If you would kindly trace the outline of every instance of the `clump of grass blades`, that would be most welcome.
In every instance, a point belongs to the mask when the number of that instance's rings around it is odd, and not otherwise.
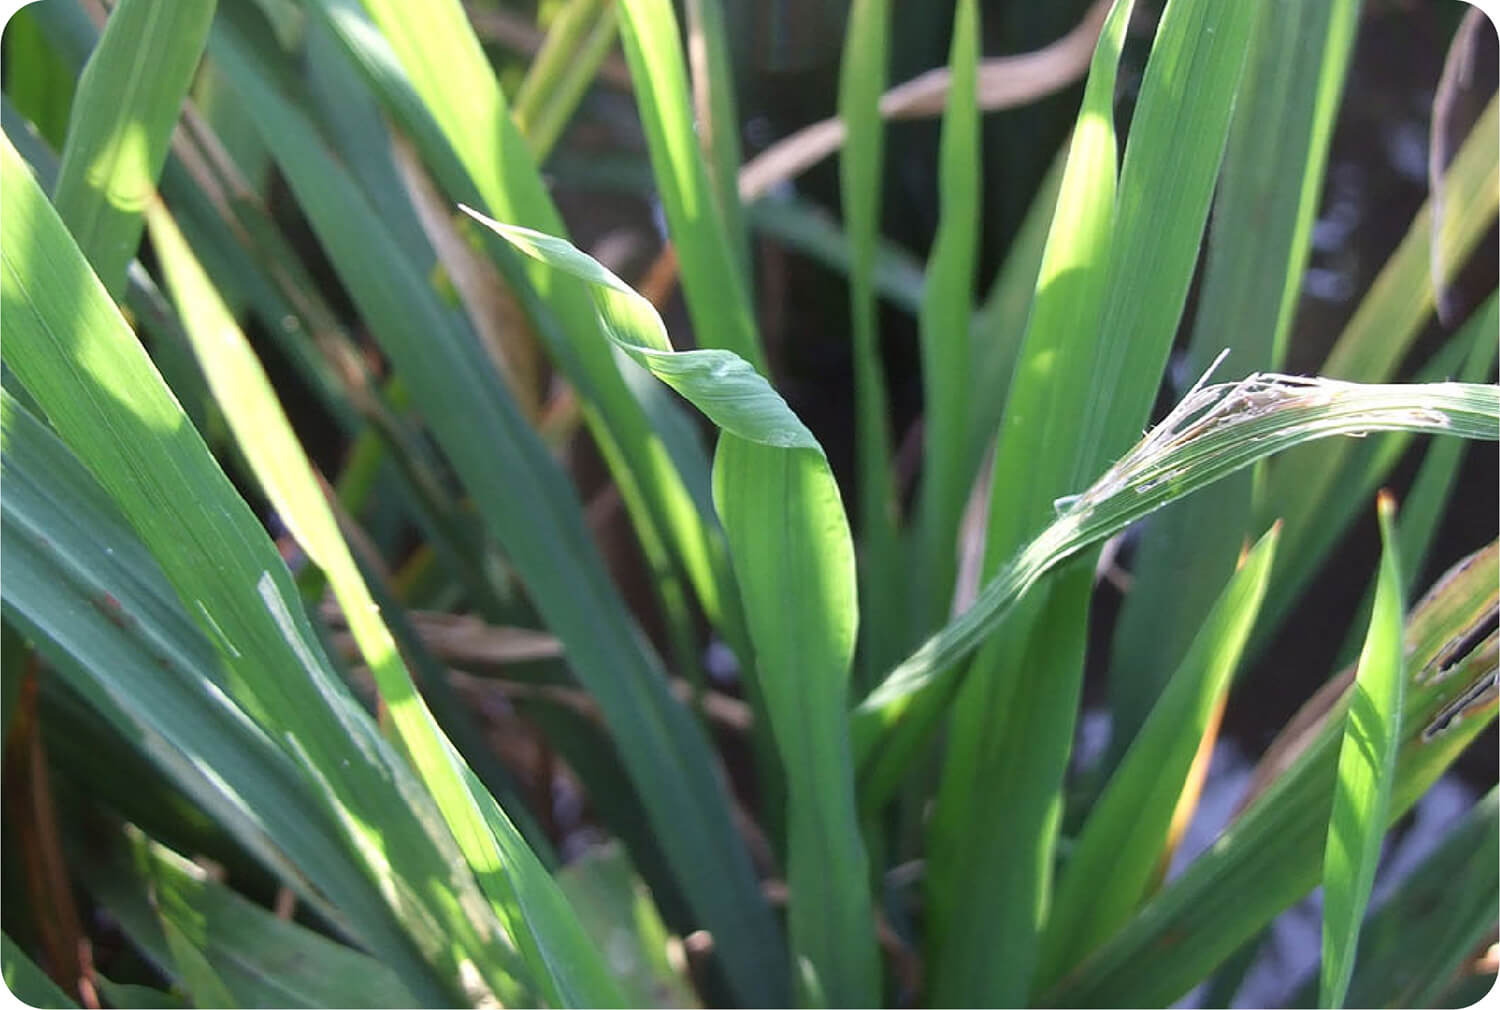
[[[1023,55],[985,59],[996,4],[852,4],[837,79],[839,119],[747,167],[739,140],[748,8],[719,0],[625,0],[543,4],[543,22],[452,0],[343,0],[219,5],[203,0],[43,0],[7,26],[0,178],[0,434],[6,870],[26,870],[0,907],[0,960],[11,991],[37,1005],[1169,1005],[1203,982],[1227,994],[1274,917],[1321,884],[1326,898],[1321,966],[1298,999],[1323,1005],[1469,995],[1500,890],[1493,788],[1411,877],[1372,906],[1381,841],[1497,714],[1497,540],[1455,548],[1439,536],[1465,443],[1500,441],[1495,280],[1456,283],[1500,205],[1496,99],[1460,121],[1449,70],[1435,117],[1434,190],[1316,376],[1286,374],[1289,344],[1360,9],[1356,2],[1169,0],[1154,21],[1127,0],[1065,5]],[[1250,797],[1210,850],[1168,876],[1225,715],[1256,691],[1257,657],[1287,649],[1276,632],[1358,515],[1379,513],[1380,561],[1340,662],[1266,755]],[[835,479],[839,433],[803,407],[789,330],[762,301],[778,280],[777,242],[801,249],[837,274],[855,386],[850,480]],[[554,195],[588,199],[573,121],[609,122],[624,91],[639,117],[644,154],[592,159],[592,178],[659,204],[667,245],[645,275],[610,241],[575,245]],[[1034,199],[980,300],[973,296],[1000,128],[982,117],[1079,79],[1083,96],[1051,103],[1063,148],[1006,164]],[[927,262],[888,238],[911,157],[930,159],[938,190]],[[1095,768],[1071,772],[1088,654],[1109,676],[1113,740]],[[1116,641],[1090,639],[1100,571],[1128,530],[1144,529]],[[916,335],[924,428],[898,438],[890,349],[899,327]],[[767,183],[841,146],[836,216],[812,179],[791,198]],[[887,141],[890,115],[937,119],[930,151]],[[1430,442],[1402,507],[1382,493],[1408,446]],[[1427,362],[1401,362],[1437,307],[1451,332]],[[1174,387],[1168,356],[1186,320],[1195,386]],[[1116,110],[1117,81],[1140,71],[1129,121]],[[1402,924],[1434,907],[1452,911],[1442,929]],[[915,61],[940,67],[908,83],[890,79]],[[1453,32],[1455,69],[1473,26]]]

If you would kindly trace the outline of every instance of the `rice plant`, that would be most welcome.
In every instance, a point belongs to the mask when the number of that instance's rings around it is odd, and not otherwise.
[[[33,1006],[914,1006],[1229,1005],[1279,917],[1321,887],[1319,958],[1291,1005],[1464,1005],[1494,984],[1500,844],[1493,784],[1412,871],[1378,880],[1383,842],[1495,720],[1500,562],[1490,500],[1481,538],[1451,547],[1463,456],[1500,440],[1494,228],[1500,196],[1496,98],[1469,64],[1494,46],[1475,11],[1434,13],[1447,61],[1431,84],[1427,200],[1314,366],[1298,366],[1292,338],[1363,11],[1357,0],[1071,2],[1046,15],[1000,0],[927,5],[561,0],[540,5],[421,0],[39,0],[5,26],[0,164],[0,518],[3,522],[4,982]],[[1209,848],[1183,855],[1226,715],[1270,688],[1256,678],[1297,651],[1284,629],[1311,612],[1334,643]],[[822,45],[831,117],[769,142],[747,129],[747,38],[774,64]],[[789,253],[833,275],[842,331],[816,335],[781,317]],[[1373,520],[1381,544],[1352,621],[1317,588],[1353,529]],[[894,235],[895,166],[918,163],[930,181],[931,225],[918,243]],[[849,389],[808,388],[789,351],[815,336],[847,356]],[[1084,707],[1106,720],[1108,743],[1085,748]],[[838,213],[801,181],[824,163]],[[847,407],[837,430],[807,409],[821,398]],[[635,208],[637,223],[608,231],[611,199]],[[1010,222],[988,219],[1000,179]]]

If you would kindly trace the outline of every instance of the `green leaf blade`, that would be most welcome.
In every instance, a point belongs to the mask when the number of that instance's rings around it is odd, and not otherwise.
[[[730,542],[773,731],[788,774],[788,866],[790,942],[805,1005],[816,993],[831,1006],[866,1006],[878,1003],[880,978],[866,857],[855,808],[846,701],[857,623],[854,551],[837,488],[821,451],[770,447],[726,433],[720,440],[714,463],[714,498]]]
[[[348,1006],[397,1007],[412,999],[387,967],[369,955],[340,944],[295,923],[286,921],[206,876],[202,868],[130,827],[124,839],[114,839],[116,850],[84,871],[85,884],[118,921],[140,950],[178,980],[197,1006]]]
[[[1351,671],[1332,687],[1335,698],[1320,722],[1298,734],[1302,740],[1268,787],[1206,851],[1151,899],[1126,925],[1037,1001],[1047,1006],[1168,1005],[1176,1001],[1318,883],[1325,852]],[[1405,813],[1496,716],[1495,679],[1500,654],[1492,620],[1500,595],[1500,545],[1495,542],[1455,564],[1412,611],[1405,629],[1410,675],[1400,722],[1402,733],[1388,816],[1392,821]]]
[[[1371,891],[1388,815],[1398,747],[1405,681],[1401,560],[1398,555],[1393,499],[1382,494],[1378,507],[1383,549],[1368,632],[1361,655],[1344,728],[1324,861],[1323,956],[1320,977],[1320,1007],[1342,1007],[1352,974],[1359,932]]]
[[[455,0],[436,0],[418,7],[394,0],[365,0],[364,6],[385,36],[378,34],[350,0],[314,0],[313,9],[356,60],[387,107],[413,139],[452,200],[485,205],[495,215],[554,235],[566,233],[549,191],[461,5]],[[663,597],[680,593],[678,568],[690,583],[708,616],[737,650],[745,638],[720,533],[715,527],[705,493],[701,503],[691,490],[709,485],[708,468],[694,454],[676,452],[659,419],[678,407],[649,384],[633,388],[623,381],[597,326],[588,298],[576,283],[533,262],[516,263],[504,243],[490,242],[489,251],[517,294],[557,365],[566,373],[588,405],[583,415],[619,488]],[[619,16],[611,5],[606,21]]]
[[[723,429],[714,464],[714,499],[728,536],[773,733],[788,774],[790,920],[793,955],[805,962],[803,999],[827,999],[838,1005],[872,1003],[878,995],[879,974],[864,850],[855,808],[846,701],[858,616],[853,546],[839,493],[821,447],[766,380],[730,351],[712,350],[674,352],[654,308],[609,271],[562,240],[470,214],[530,256],[589,282],[605,330],[618,346],[693,403]]]
[[[203,49],[215,6],[214,0],[122,0],[106,23],[105,29],[80,78],[54,196],[56,207],[112,296],[118,298],[124,291],[126,266],[134,258],[142,227],[142,213],[153,195],[182,102]]]
[[[1423,1006],[1454,1005],[1444,999],[1444,991],[1494,927],[1496,894],[1500,887],[1500,794],[1494,788],[1448,830],[1442,842],[1370,916],[1361,932],[1356,968],[1345,1002],[1352,1006]],[[1287,1005],[1315,1007],[1318,978],[1313,978]]]
[[[1235,377],[1255,371],[1280,370],[1308,255],[1335,115],[1352,49],[1360,6],[1357,0],[1298,0],[1293,9],[1258,6],[1251,48],[1235,108],[1213,211],[1200,298],[1186,360],[1189,375],[1202,374],[1227,347],[1220,374]],[[1243,541],[1265,527],[1252,528],[1252,474],[1244,474],[1158,516],[1146,530],[1132,567],[1133,590],[1124,600],[1111,655],[1109,684],[1112,718],[1111,765],[1124,753],[1234,565]]]
[[[432,795],[477,878],[531,969],[532,982],[550,1003],[561,1006],[617,1006],[623,1003],[601,960],[540,862],[437,726],[416,688],[343,538],[332,511],[259,362],[170,217],[160,210],[149,213],[152,237],[196,353],[217,401],[269,500],[308,555],[328,579],[369,666],[408,757]]]
[[[939,153],[939,224],[927,267],[919,324],[924,409],[924,465],[917,514],[917,554],[912,583],[912,612],[919,624],[913,631],[919,635],[942,622],[950,611],[957,566],[957,529],[973,476],[964,467],[972,379],[969,329],[973,305],[973,282],[979,235],[979,220],[974,208],[981,206],[979,120],[975,93],[981,24],[975,0],[962,0],[956,10],[949,63],[951,83],[943,119]]]
[[[490,982],[504,957],[484,921],[471,918],[473,888],[432,811],[321,652],[288,572],[268,537],[192,428],[8,141],[0,149],[0,180],[5,196],[0,282],[8,322],[5,358],[72,449],[86,462],[161,564],[175,590],[226,660],[230,691],[256,721],[273,732],[317,788],[353,847],[369,846],[374,825],[380,824],[381,859],[371,861],[372,848],[361,849],[365,871],[388,886],[387,896],[455,997],[465,993],[456,960],[470,959]]]
[[[0,969],[3,973],[5,987],[15,999],[28,1005],[49,1010],[64,1010],[78,1007],[77,1003],[69,998],[23,950],[6,934],[0,934]]]
[[[853,730],[857,763],[863,771],[929,692],[952,690],[956,666],[977,649],[1039,578],[1079,551],[1100,542],[1156,510],[1257,461],[1306,442],[1334,436],[1360,436],[1373,431],[1411,431],[1493,441],[1500,440],[1500,386],[1465,383],[1364,384],[1260,374],[1239,383],[1199,388],[1086,491],[1058,501],[1061,515],[985,583],[974,604],[897,665],[856,707]]]
[[[1026,505],[1011,499],[1046,483],[1036,476],[1047,463],[1032,456],[1043,455],[1041,431],[1054,432],[1053,406],[1066,398],[1049,396],[1057,362],[1081,362],[1083,350],[1063,345],[1091,333],[1110,239],[1109,229],[1115,192],[1117,152],[1113,116],[1114,84],[1132,2],[1119,0],[1111,8],[1095,48],[1083,102],[1065,164],[1035,286],[1036,292],[1007,401],[991,481],[992,489],[986,539],[986,572],[1022,539],[1022,528],[1032,521]],[[883,805],[919,748],[927,741],[945,710],[945,701],[956,686],[957,678],[925,699],[904,698],[877,718],[856,718],[854,730],[863,804],[873,810]],[[876,724],[885,723],[878,759],[871,761]],[[1061,412],[1063,422],[1078,415],[1071,409]],[[963,794],[952,773],[954,796]]]
[[[1062,875],[1046,928],[1037,980],[1038,988],[1047,988],[1061,976],[1071,960],[1081,959],[1127,919],[1147,892],[1153,873],[1161,864],[1171,820],[1212,712],[1225,696],[1263,598],[1280,528],[1275,527],[1254,547],[1222,591],[1131,749],[1090,812]]]
[[[202,631],[190,619],[156,564],[78,461],[45,426],[4,391],[0,393],[0,468],[7,491],[0,497],[7,562],[2,582],[6,621],[24,630],[58,676],[143,754],[163,776],[338,929],[379,956],[424,1003],[444,1000],[443,990],[371,880],[364,873],[288,757],[225,693],[218,655]]]
[[[695,125],[712,189],[715,205],[723,221],[725,233],[740,276],[751,279],[750,249],[738,184],[742,158],[735,94],[735,77],[723,0],[689,0],[685,5],[689,43],[688,48],[695,116]]]
[[[384,349],[531,595],[546,625],[565,645],[572,670],[595,697],[620,746],[623,762],[646,802],[648,816],[699,922],[723,942],[720,951],[748,993],[775,983],[778,936],[722,791],[715,758],[701,729],[670,692],[658,659],[639,634],[611,582],[588,532],[575,491],[542,442],[526,423],[470,332],[444,315],[433,291],[415,272],[379,222],[379,214],[359,194],[295,106],[269,79],[260,57],[220,24],[211,42],[211,52],[239,92],[375,337]],[[576,307],[593,316],[587,302]]]
[[[613,6],[605,0],[573,0],[553,17],[546,39],[516,92],[513,113],[517,129],[525,136],[538,164],[544,164],[617,37],[617,16]]]
[[[1492,98],[1449,166],[1443,185],[1449,207],[1465,207],[1464,214],[1445,214],[1439,233],[1433,234],[1430,199],[1414,217],[1399,247],[1388,259],[1318,372],[1329,377],[1361,382],[1389,382],[1434,308],[1430,258],[1436,241],[1442,262],[1456,266],[1466,260],[1500,209],[1500,161],[1494,153],[1500,131],[1500,98]],[[1333,444],[1298,450],[1268,467],[1265,493],[1257,509],[1262,518],[1279,517],[1286,522],[1286,547],[1260,635],[1274,632],[1350,521],[1351,510],[1328,508],[1333,489],[1349,486],[1355,446]]]
[[[764,374],[767,370],[745,276],[697,140],[679,27],[670,0],[624,0],[619,4],[623,40],[670,237],[677,249],[684,294],[700,345],[731,350]]]
[[[834,247],[847,250],[854,366],[856,449],[860,535],[865,546],[860,588],[866,617],[862,627],[860,679],[866,687],[899,648],[898,578],[897,508],[891,458],[886,381],[879,339],[875,281],[879,248],[880,193],[884,154],[884,125],[877,105],[885,87],[891,14],[888,0],[857,0],[851,5],[840,69],[839,114],[848,135],[839,157],[841,209],[848,242]]]

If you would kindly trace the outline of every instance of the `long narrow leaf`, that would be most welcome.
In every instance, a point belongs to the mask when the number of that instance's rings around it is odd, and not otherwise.
[[[259,523],[208,453],[8,141],[0,152],[0,180],[7,210],[0,224],[6,362],[41,404],[60,435],[92,470],[157,559],[179,595],[225,658],[230,691],[256,721],[273,731],[339,821],[347,842],[359,850],[367,873],[383,882],[390,900],[455,998],[463,998],[467,981],[515,994],[502,966],[508,962],[493,921],[474,914],[478,892],[428,801],[327,662],[308,623],[285,565]],[[458,961],[467,959],[479,976],[460,979]]]
[[[1037,1001],[1044,1006],[1171,1005],[1320,881],[1348,696],[1347,689],[1301,752],[1212,847],[1169,884],[1122,929]],[[1500,638],[1494,624],[1500,584],[1499,551],[1494,543],[1457,563],[1411,612],[1405,635],[1409,675],[1400,722],[1402,730],[1388,816],[1391,821],[1405,813],[1495,717]]]
[[[515,95],[513,114],[516,127],[526,139],[538,164],[545,163],[587,88],[591,83],[617,37],[617,12],[609,0],[572,0],[553,17],[544,44],[531,63]]]
[[[610,948],[612,968],[634,1007],[688,1007],[694,1005],[694,997],[682,973],[682,965],[669,956],[670,938],[650,895],[618,842],[592,848],[562,871],[558,880],[596,942]]]
[[[1064,769],[1081,680],[1090,566],[1080,561],[1008,618],[1008,627],[974,657],[971,674],[958,686],[938,794],[929,825],[928,948],[934,982],[930,997],[936,1004],[1018,1004],[1029,991],[1041,921],[1051,884],[1051,837],[1056,828],[1055,789]],[[1100,373],[1090,370],[1109,269],[1116,196],[1116,144],[1113,123],[1114,81],[1132,3],[1114,3],[1097,43],[1037,283],[1036,293],[996,445],[983,564],[987,574],[1045,519],[1051,500],[1067,487],[1075,458],[1084,450],[1079,399],[1101,395]],[[930,732],[942,700],[936,695],[918,710],[885,762]],[[1045,693],[1024,691],[1018,672],[1036,665]],[[950,454],[961,452],[967,431],[959,430]],[[981,789],[995,797],[989,804],[971,802]],[[1105,381],[1119,381],[1116,373],[1102,373]]]
[[[360,65],[393,115],[402,123],[452,200],[481,203],[497,216],[552,234],[566,233],[547,186],[510,117],[503,93],[458,0],[437,0],[418,6],[392,0],[365,0],[366,7],[385,34],[383,39],[359,12],[354,0],[314,0],[311,6]],[[693,458],[674,456],[642,415],[673,410],[652,383],[645,384],[646,396],[637,396],[622,380],[582,289],[569,278],[549,274],[541,265],[525,261],[518,277],[506,274],[554,359],[581,394],[586,419],[640,535],[642,547],[659,580],[675,579],[674,562],[685,573],[708,616],[737,650],[743,643],[742,623],[727,566],[722,535],[688,489],[708,475],[690,472]],[[496,239],[491,247],[504,274],[514,254]],[[527,302],[533,288],[545,304]]]
[[[1054,342],[1080,339],[1093,332],[1097,294],[1109,241],[1117,157],[1113,112],[1114,83],[1132,0],[1118,0],[1109,12],[1095,51],[1074,137],[1068,155],[1036,285],[1037,298],[1027,323],[1027,335],[1005,410],[1019,419],[1010,423],[1015,448],[995,456],[1017,466],[1015,493],[1035,479],[1027,457],[1030,440],[1023,430],[1029,425],[1051,430],[1047,375],[1053,361],[1079,360]],[[903,716],[899,732],[883,742],[877,757],[860,738],[862,731],[856,723],[856,759],[860,770],[862,802],[871,809],[881,804],[910,763],[912,755],[930,735],[946,704],[941,691],[928,700],[916,702]],[[1013,548],[995,545],[997,514],[993,509],[986,548],[987,566]],[[957,796],[962,793],[951,758],[945,773]],[[1006,487],[998,466],[992,484]],[[1034,452],[1049,441],[1038,434]],[[865,766],[866,757],[874,757],[874,766]],[[1076,414],[1071,403],[1066,406],[1069,416]]]
[[[1500,890],[1500,792],[1493,788],[1456,824],[1446,829],[1442,842],[1368,918],[1361,932],[1356,968],[1345,1003],[1352,1006],[1416,1007],[1442,1005],[1442,993],[1465,962],[1495,928],[1497,894]],[[1295,1008],[1316,1006],[1316,978],[1286,1003]]]
[[[376,883],[366,876],[289,758],[223,691],[224,676],[214,646],[183,610],[171,585],[89,475],[56,436],[6,392],[0,392],[0,472],[3,476],[4,602],[6,621],[24,629],[53,670],[150,761],[163,776],[337,928],[378,955],[424,1003],[445,998],[385,902]]]
[[[971,340],[973,383],[971,418],[966,450],[970,461],[965,472],[975,472],[981,459],[991,449],[1003,415],[1012,377],[1036,291],[1046,245],[1071,147],[1066,143],[1057,153],[1032,202],[983,301],[973,314]]]
[[[722,0],[687,0],[685,5],[688,33],[688,49],[695,114],[695,127],[711,183],[715,204],[723,221],[726,237],[742,277],[751,278],[750,251],[738,183],[742,159],[734,87],[735,78]]]
[[[1500,161],[1495,154],[1496,137],[1500,134],[1500,97],[1488,104],[1450,166],[1442,184],[1448,205],[1466,210],[1445,215],[1437,235],[1433,235],[1430,200],[1414,218],[1400,246],[1387,261],[1319,371],[1330,377],[1363,382],[1388,382],[1434,307],[1430,265],[1434,240],[1441,245],[1440,260],[1454,268],[1463,263],[1493,221],[1500,203]],[[1335,444],[1293,452],[1268,469],[1266,492],[1257,509],[1262,516],[1284,518],[1286,545],[1275,579],[1277,584],[1267,605],[1266,622],[1256,638],[1274,631],[1348,523],[1348,514],[1327,509],[1331,489],[1347,485],[1351,446]]]
[[[1369,899],[1389,809],[1398,746],[1405,680],[1402,632],[1402,567],[1395,534],[1394,499],[1382,494],[1378,503],[1383,549],[1369,626],[1345,720],[1324,862],[1323,950],[1319,1004],[1324,1007],[1342,1007],[1352,975],[1360,928]]]
[[[852,273],[854,235],[843,231],[828,211],[801,197],[779,196],[759,199],[747,209],[750,224],[757,231],[836,271]],[[919,311],[924,280],[921,263],[902,247],[892,241],[876,238],[871,282],[874,292],[893,306],[913,315]],[[857,211],[846,203],[843,208],[846,219],[851,210]]]
[[[1044,989],[1122,924],[1146,894],[1154,869],[1160,864],[1173,814],[1212,711],[1224,697],[1264,595],[1279,529],[1275,526],[1249,554],[1219,596],[1138,737],[1090,813],[1067,862],[1046,927],[1036,985]]]
[[[803,1005],[871,1006],[879,1002],[880,965],[875,945],[868,862],[858,826],[848,730],[847,689],[858,617],[853,546],[836,484],[821,450],[769,447],[726,431],[719,443],[714,462],[714,498],[728,536],[744,603],[771,726],[787,771],[787,870],[790,938]]]
[[[596,698],[618,742],[629,773],[647,802],[647,812],[701,923],[722,940],[722,952],[749,993],[775,981],[776,928],[758,892],[743,843],[734,830],[713,755],[700,729],[669,690],[657,659],[635,629],[590,540],[575,493],[539,439],[526,424],[472,336],[444,319],[431,288],[414,273],[368,206],[292,104],[270,82],[242,41],[218,24],[209,49],[240,93],[366,321],[412,392],[413,398],[518,572],[549,629],[564,642],[573,671]]]
[[[1059,500],[1060,516],[988,581],[973,605],[899,665],[857,707],[854,726],[856,759],[862,766],[873,757],[883,738],[905,715],[918,694],[932,689],[989,634],[1041,575],[1075,553],[1118,532],[1140,518],[1235,471],[1288,448],[1320,438],[1385,430],[1421,432],[1500,441],[1500,387],[1459,383],[1368,385],[1302,377],[1257,375],[1238,383],[1199,388],[1085,492]]]
[[[7,66],[6,99],[13,102],[24,117],[36,124],[40,135],[54,148],[61,148],[67,130],[77,78],[77,72],[68,65],[63,47],[55,46],[40,25],[35,12],[22,9],[13,12],[5,26],[5,58]]]
[[[201,54],[214,10],[214,0],[122,0],[109,18],[103,34],[80,79],[54,197],[58,212],[113,297],[123,294],[126,266],[134,257],[142,227],[141,213],[154,191],[180,107]]]
[[[977,5],[973,0],[962,0],[956,9],[949,67],[952,82],[943,119],[939,156],[939,225],[928,264],[919,323],[924,402],[924,464],[917,513],[917,550],[911,582],[915,636],[926,633],[949,615],[957,568],[957,529],[973,474],[963,471],[971,392],[969,324],[973,305],[973,279],[979,234],[980,178],[979,119],[975,96],[980,27]]]
[[[207,877],[201,868],[133,829],[107,858],[91,860],[84,877],[91,890],[142,951],[179,979],[197,1006],[344,1006],[399,1007],[410,998],[387,967],[374,959],[278,917]],[[192,970],[183,964],[184,959],[194,961]],[[204,992],[201,983],[214,987]]]
[[[495,808],[488,819],[480,811],[495,804],[486,790],[469,791],[477,780],[439,728],[417,690],[344,541],[314,473],[253,352],[168,215],[156,208],[148,213],[153,242],[213,393],[270,502],[308,555],[326,575],[369,666],[404,749],[430,793],[514,943],[523,953],[534,981],[548,1002],[560,1006],[605,1006],[623,1003],[601,960],[551,878],[508,817]]]
[[[1231,377],[1259,370],[1280,370],[1309,250],[1312,225],[1322,190],[1323,171],[1360,11],[1359,0],[1299,0],[1290,6],[1257,5],[1251,50],[1235,109],[1217,193],[1195,323],[1185,362],[1190,375],[1201,374],[1226,347],[1230,352],[1220,366]],[[1146,530],[1132,566],[1133,591],[1126,597],[1116,629],[1110,665],[1111,762],[1123,754],[1207,612],[1217,588],[1228,577],[1250,528],[1253,473],[1231,479],[1156,517]]]
[[[1427,558],[1447,506],[1454,501],[1452,493],[1466,446],[1460,441],[1440,440],[1430,445],[1401,509],[1397,524],[1397,536],[1404,578],[1403,594],[1411,592]],[[1493,373],[1500,343],[1487,337],[1500,331],[1500,292],[1492,292],[1489,298],[1465,325],[1461,335],[1472,339],[1469,353],[1457,375],[1459,381],[1482,382]]]
[[[715,349],[675,352],[652,305],[597,263],[561,240],[475,216],[529,255],[590,283],[598,311],[616,345],[693,403],[723,429],[714,463],[714,499],[729,537],[773,732],[789,774],[789,838],[790,932],[804,998],[844,1005],[872,1004],[879,991],[865,852],[858,828],[845,701],[857,619],[853,549],[839,493],[821,447],[765,379],[733,352]]]
[[[47,975],[25,953],[7,934],[0,934],[0,966],[5,986],[12,995],[28,1005],[41,1008],[76,1008],[78,1004],[67,997]]]
[[[670,0],[620,0],[622,35],[669,233],[677,250],[684,292],[698,341],[703,345],[731,350],[765,374],[766,365],[751,304],[748,278],[743,274],[707,168],[698,152],[680,31]]]
[[[897,634],[901,625],[893,608],[898,597],[895,486],[893,482],[885,371],[881,356],[875,288],[885,131],[877,103],[885,88],[890,16],[889,0],[857,0],[851,5],[840,69],[839,112],[848,134],[839,161],[842,213],[847,239],[854,377],[856,458],[860,536],[864,544],[860,586],[864,617],[859,681],[866,687],[900,646]]]
[[[1405,582],[1402,593],[1412,593],[1450,500],[1466,446],[1461,440],[1439,440],[1429,444],[1397,518],[1397,537]],[[1423,369],[1429,374],[1456,374],[1460,381],[1481,382],[1491,374],[1500,345],[1492,336],[1500,329],[1500,292],[1495,292]],[[1381,439],[1395,443],[1386,451],[1376,453],[1373,466],[1359,467],[1359,454],[1349,461],[1350,480],[1344,485],[1345,493],[1365,499],[1393,468],[1410,436],[1393,435]],[[1367,590],[1338,655],[1340,662],[1352,661],[1361,645],[1374,590],[1373,583]],[[1461,351],[1465,342],[1469,345],[1467,354],[1457,370],[1443,367],[1449,350]]]

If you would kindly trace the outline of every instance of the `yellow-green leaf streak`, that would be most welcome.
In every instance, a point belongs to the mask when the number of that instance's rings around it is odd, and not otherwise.
[[[236,439],[273,506],[313,563],[323,570],[371,670],[406,754],[432,795],[472,869],[548,1002],[558,1006],[624,1005],[597,951],[583,932],[552,879],[518,831],[482,787],[469,791],[476,780],[436,723],[418,692],[340,531],[315,474],[247,341],[171,218],[159,204],[147,211],[152,238],[203,372]],[[493,808],[487,819],[483,807]]]
[[[160,564],[191,617],[197,621],[225,659],[226,689],[295,761],[366,873],[375,883],[453,1000],[475,1000],[498,979],[497,967],[511,961],[491,916],[478,914],[479,891],[429,797],[383,739],[324,655],[283,562],[261,525],[213,459],[9,142],[0,145],[0,181],[6,213],[0,216],[0,296],[6,321],[3,357],[65,441],[97,478]],[[520,995],[512,983],[501,991]]]

